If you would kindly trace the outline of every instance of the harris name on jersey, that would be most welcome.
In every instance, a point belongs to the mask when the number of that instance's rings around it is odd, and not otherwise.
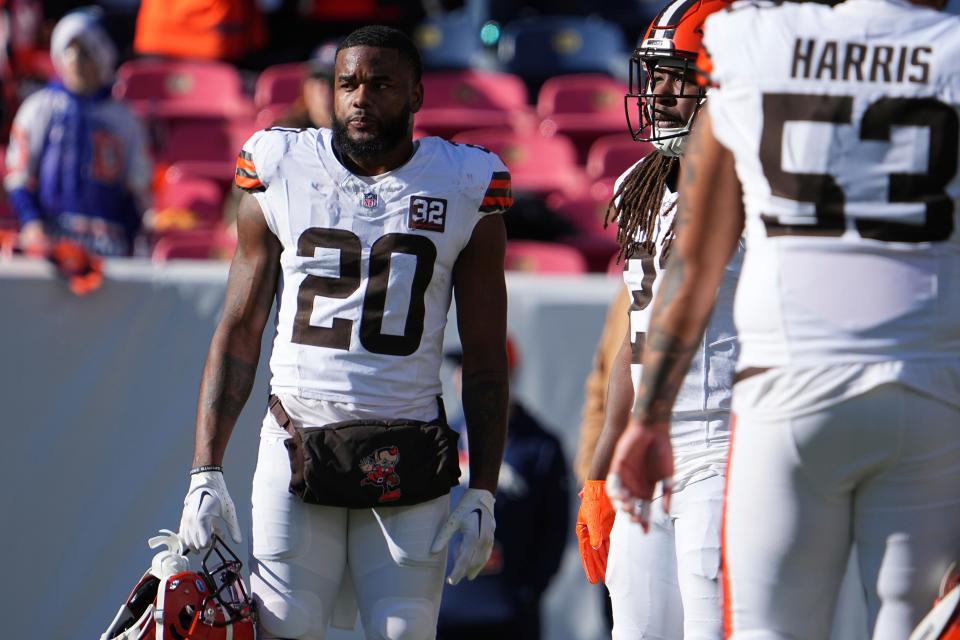
[[[791,77],[797,79],[830,80],[927,84],[930,75],[930,60],[934,50],[929,46],[921,46],[866,44],[798,37],[794,43],[791,71]]]

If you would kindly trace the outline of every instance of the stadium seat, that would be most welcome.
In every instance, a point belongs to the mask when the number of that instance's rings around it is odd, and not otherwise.
[[[254,104],[258,110],[273,106],[288,106],[292,104],[299,98],[304,78],[306,74],[306,65],[302,63],[288,63],[271,66],[263,70],[258,77],[255,85]]]
[[[182,176],[213,179],[221,183],[233,181],[236,157],[248,137],[257,129],[253,120],[242,117],[230,120],[211,118],[176,119],[166,122],[158,144],[157,159],[159,163],[168,165],[166,182],[175,181]]]
[[[587,156],[586,171],[591,180],[599,180],[607,178],[616,178],[635,163],[644,157],[653,149],[649,143],[635,141],[625,133],[604,136],[598,139],[591,146]]]
[[[201,231],[185,232],[166,235],[157,240],[152,252],[152,261],[157,262],[165,262],[175,259],[231,259],[236,247],[236,239],[221,231]]]
[[[576,249],[560,244],[532,241],[509,241],[506,248],[505,259],[505,269],[512,271],[523,271],[554,274],[577,274],[586,272],[587,266],[583,257]]]
[[[608,225],[604,229],[604,222],[608,205],[610,199],[597,199],[587,194],[572,198],[553,198],[547,203],[555,212],[573,224],[576,228],[585,233],[593,233],[616,238],[616,224]]]
[[[524,192],[543,197],[553,192],[561,192],[570,196],[582,194],[589,186],[586,176],[576,164],[576,154],[572,143],[563,136],[544,137],[535,132],[522,133],[500,130],[476,130],[463,133],[453,138],[457,142],[480,145],[499,155],[510,170],[514,192]]]
[[[222,185],[210,179],[186,176],[167,183],[157,194],[154,207],[155,213],[154,229],[160,232],[171,230],[187,230],[199,228],[213,228],[223,219],[224,193]]]
[[[624,98],[627,88],[617,80],[602,74],[572,74],[547,78],[539,92],[537,102],[537,113],[542,119],[539,130],[545,135],[563,134],[570,138],[577,147],[579,161],[585,162],[590,145],[601,136],[619,133],[628,140],[624,108]]]
[[[256,130],[268,128],[272,126],[277,120],[286,115],[290,107],[289,105],[282,105],[277,104],[267,106],[259,110],[256,115],[254,121]]]
[[[456,10],[428,18],[416,28],[413,35],[415,43],[420,51],[424,68],[428,70],[447,70],[468,69],[483,65],[484,52],[480,37],[480,26],[466,11]]]
[[[424,105],[415,117],[416,127],[432,135],[448,138],[467,130],[496,127],[518,130],[532,129],[537,120],[527,102],[527,90],[522,80],[514,75],[488,71],[467,70],[463,71],[428,72],[423,75],[424,93]]]
[[[128,102],[140,115],[149,119],[158,119],[205,116],[234,117],[240,115],[252,115],[253,109],[252,103],[242,92],[239,73],[233,66],[223,63],[178,60],[136,59],[125,63],[118,69],[113,91],[114,97]]]
[[[619,73],[624,67],[627,48],[625,39],[619,27],[615,24],[596,17],[552,16],[539,16],[512,21],[505,26],[498,47],[498,55],[505,71],[524,77],[530,87],[537,87],[548,78],[557,75],[579,73]]]

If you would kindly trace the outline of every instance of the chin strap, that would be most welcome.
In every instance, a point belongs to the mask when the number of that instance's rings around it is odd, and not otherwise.
[[[680,135],[665,139],[650,141],[657,152],[666,157],[677,157],[681,156],[685,147],[689,133],[688,131]],[[670,132],[675,131],[668,129],[662,129],[659,131]]]

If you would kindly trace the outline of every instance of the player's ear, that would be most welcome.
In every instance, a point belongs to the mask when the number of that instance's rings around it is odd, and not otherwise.
[[[417,80],[413,88],[413,96],[411,102],[411,109],[412,113],[418,112],[422,106],[423,102],[424,92],[423,85],[421,80]]]

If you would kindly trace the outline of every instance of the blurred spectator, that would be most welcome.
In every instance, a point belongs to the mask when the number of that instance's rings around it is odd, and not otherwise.
[[[7,159],[7,171],[4,184],[21,226],[21,243],[25,246],[45,245],[51,236],[73,239],[100,255],[130,255],[143,212],[149,207],[151,171],[144,131],[128,107],[110,97],[116,57],[115,47],[99,24],[96,10],[80,10],[67,15],[56,25],[51,38],[51,58],[60,77],[26,99],[14,119]]]
[[[437,640],[488,640],[492,638],[536,640],[540,637],[540,606],[542,596],[559,567],[569,530],[569,481],[567,464],[558,438],[545,430],[521,404],[513,398],[510,408],[506,446],[496,494],[495,517],[497,524],[495,544],[489,561],[475,580],[462,582],[455,586],[444,585],[439,618]],[[462,415],[449,422],[460,434],[461,485],[453,489],[451,497],[454,502],[469,482],[469,464],[465,425]],[[508,341],[508,363],[512,375],[517,360],[514,346]],[[459,354],[448,354],[459,365],[454,373],[454,383],[459,394],[460,377]],[[456,540],[451,544],[448,565],[454,561]]]
[[[299,128],[331,127],[333,103],[333,80],[337,43],[331,42],[318,47],[307,64],[307,74],[304,79],[300,98],[291,106],[290,110],[275,122],[275,126]]]
[[[142,0],[137,20],[134,47],[136,54],[207,60],[238,62],[266,45],[266,29],[263,17],[254,0]]]

